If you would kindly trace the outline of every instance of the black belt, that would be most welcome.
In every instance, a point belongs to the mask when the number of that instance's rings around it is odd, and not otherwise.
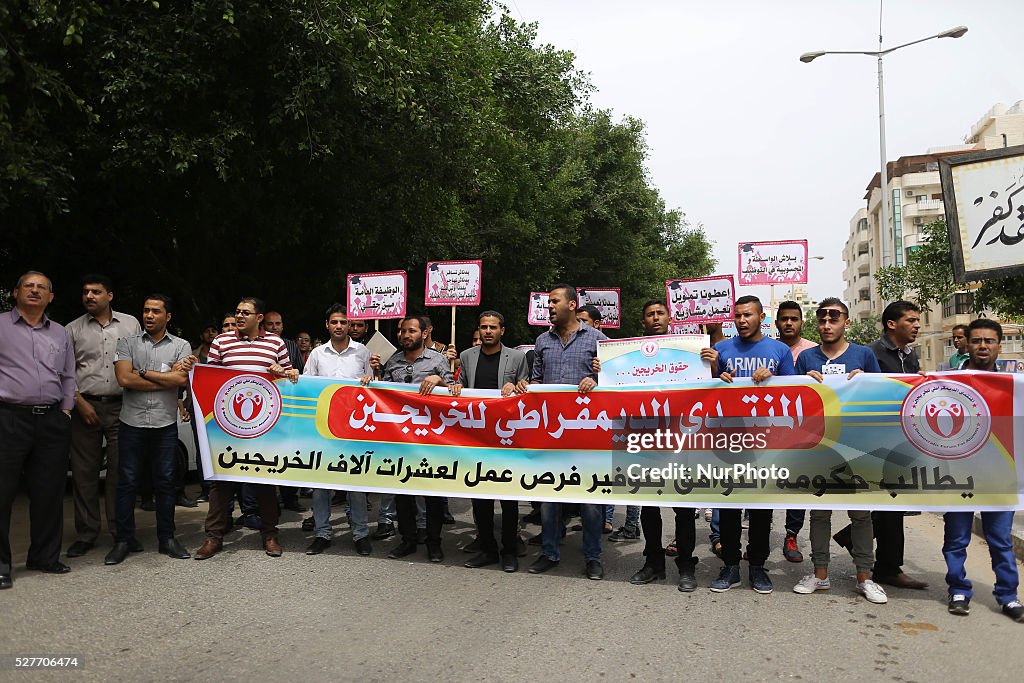
[[[17,411],[27,412],[36,415],[43,415],[48,413],[54,409],[59,407],[61,403],[55,403],[47,405],[29,405],[0,402],[0,408]]]
[[[123,398],[121,394],[104,396],[82,393],[80,395],[90,401],[101,402],[120,402]]]

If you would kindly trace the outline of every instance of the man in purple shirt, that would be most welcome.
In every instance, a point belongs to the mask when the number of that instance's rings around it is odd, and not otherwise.
[[[68,465],[71,428],[70,417],[75,391],[75,359],[70,340],[64,327],[46,317],[45,309],[53,299],[51,280],[41,272],[29,271],[20,277],[14,291],[15,309],[0,314],[0,590],[13,587],[12,554],[10,544],[10,523],[13,504],[23,470],[30,500],[30,543],[26,568],[56,574],[67,573],[71,569],[59,561],[62,539],[64,490]]]

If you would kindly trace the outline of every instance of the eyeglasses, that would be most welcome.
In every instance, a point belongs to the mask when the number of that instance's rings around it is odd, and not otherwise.
[[[404,383],[412,383],[413,379],[413,367],[411,364],[406,366],[404,377]]]
[[[827,320],[834,322],[839,322],[844,314],[840,311],[831,309],[822,309],[817,311],[816,312],[816,317],[819,322],[823,322]]]
[[[245,317],[257,314],[253,309],[253,311],[241,309],[235,309],[234,313],[236,317]]]

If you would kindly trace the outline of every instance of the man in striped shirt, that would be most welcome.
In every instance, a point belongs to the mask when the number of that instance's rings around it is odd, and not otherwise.
[[[265,312],[264,301],[254,298],[242,298],[234,313],[237,323],[237,329],[217,336],[210,345],[207,364],[265,372],[297,382],[299,374],[291,365],[287,349],[281,337],[264,331],[261,327]],[[224,534],[231,529],[230,504],[231,498],[241,485],[236,482],[216,481],[211,484],[208,513],[205,525],[207,539],[194,555],[197,560],[207,559],[222,550]],[[272,557],[281,557],[282,549],[277,539],[279,514],[276,486],[271,485],[254,485],[262,524],[260,529],[266,554]]]

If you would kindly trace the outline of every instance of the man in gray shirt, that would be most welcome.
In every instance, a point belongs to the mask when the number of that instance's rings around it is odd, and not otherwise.
[[[73,351],[65,328],[45,316],[45,309],[53,299],[52,284],[48,277],[36,271],[29,271],[20,277],[14,291],[15,309],[0,314],[0,590],[13,587],[12,557],[9,531],[13,504],[23,472],[30,500],[30,544],[26,568],[57,574],[67,573],[71,569],[59,561],[63,524],[63,500],[71,432],[70,414],[74,401],[75,384]]]
[[[100,496],[100,475],[104,460],[103,440],[106,441],[106,480],[104,485],[105,513],[109,533],[113,536],[116,525],[115,509],[118,463],[118,428],[122,397],[122,390],[114,375],[114,357],[119,338],[141,334],[140,324],[134,316],[112,310],[113,286],[107,275],[89,274],[82,278],[82,302],[86,312],[66,326],[74,348],[77,386],[73,415],[70,460],[77,539],[67,549],[67,557],[77,557],[85,554],[95,545],[101,529]]]
[[[120,454],[116,505],[117,520],[114,546],[105,558],[105,565],[121,564],[129,552],[140,552],[142,547],[135,537],[134,507],[137,488],[145,465],[151,463],[155,498],[159,552],[177,559],[186,559],[191,556],[174,536],[175,485],[174,481],[177,438],[178,390],[188,383],[188,369],[198,361],[185,340],[167,333],[166,328],[172,314],[172,301],[163,294],[151,294],[145,299],[143,311],[144,334],[119,339],[114,366],[117,381],[125,389],[120,418]]]
[[[399,349],[383,364],[382,377],[383,381],[418,384],[420,394],[428,395],[438,386],[445,385],[451,390],[454,384],[449,362],[445,356],[425,347],[425,332],[428,326],[422,317],[408,316],[399,323]],[[392,559],[399,559],[416,552],[418,541],[416,527],[416,508],[415,495],[395,495],[398,517],[398,527],[402,542],[387,556]],[[441,562],[444,556],[441,546],[441,532],[444,510],[444,498],[436,496],[425,496],[426,510],[426,545],[430,562]],[[372,354],[371,366],[379,366],[379,358]],[[366,376],[361,379],[364,385],[371,381],[372,377]]]

